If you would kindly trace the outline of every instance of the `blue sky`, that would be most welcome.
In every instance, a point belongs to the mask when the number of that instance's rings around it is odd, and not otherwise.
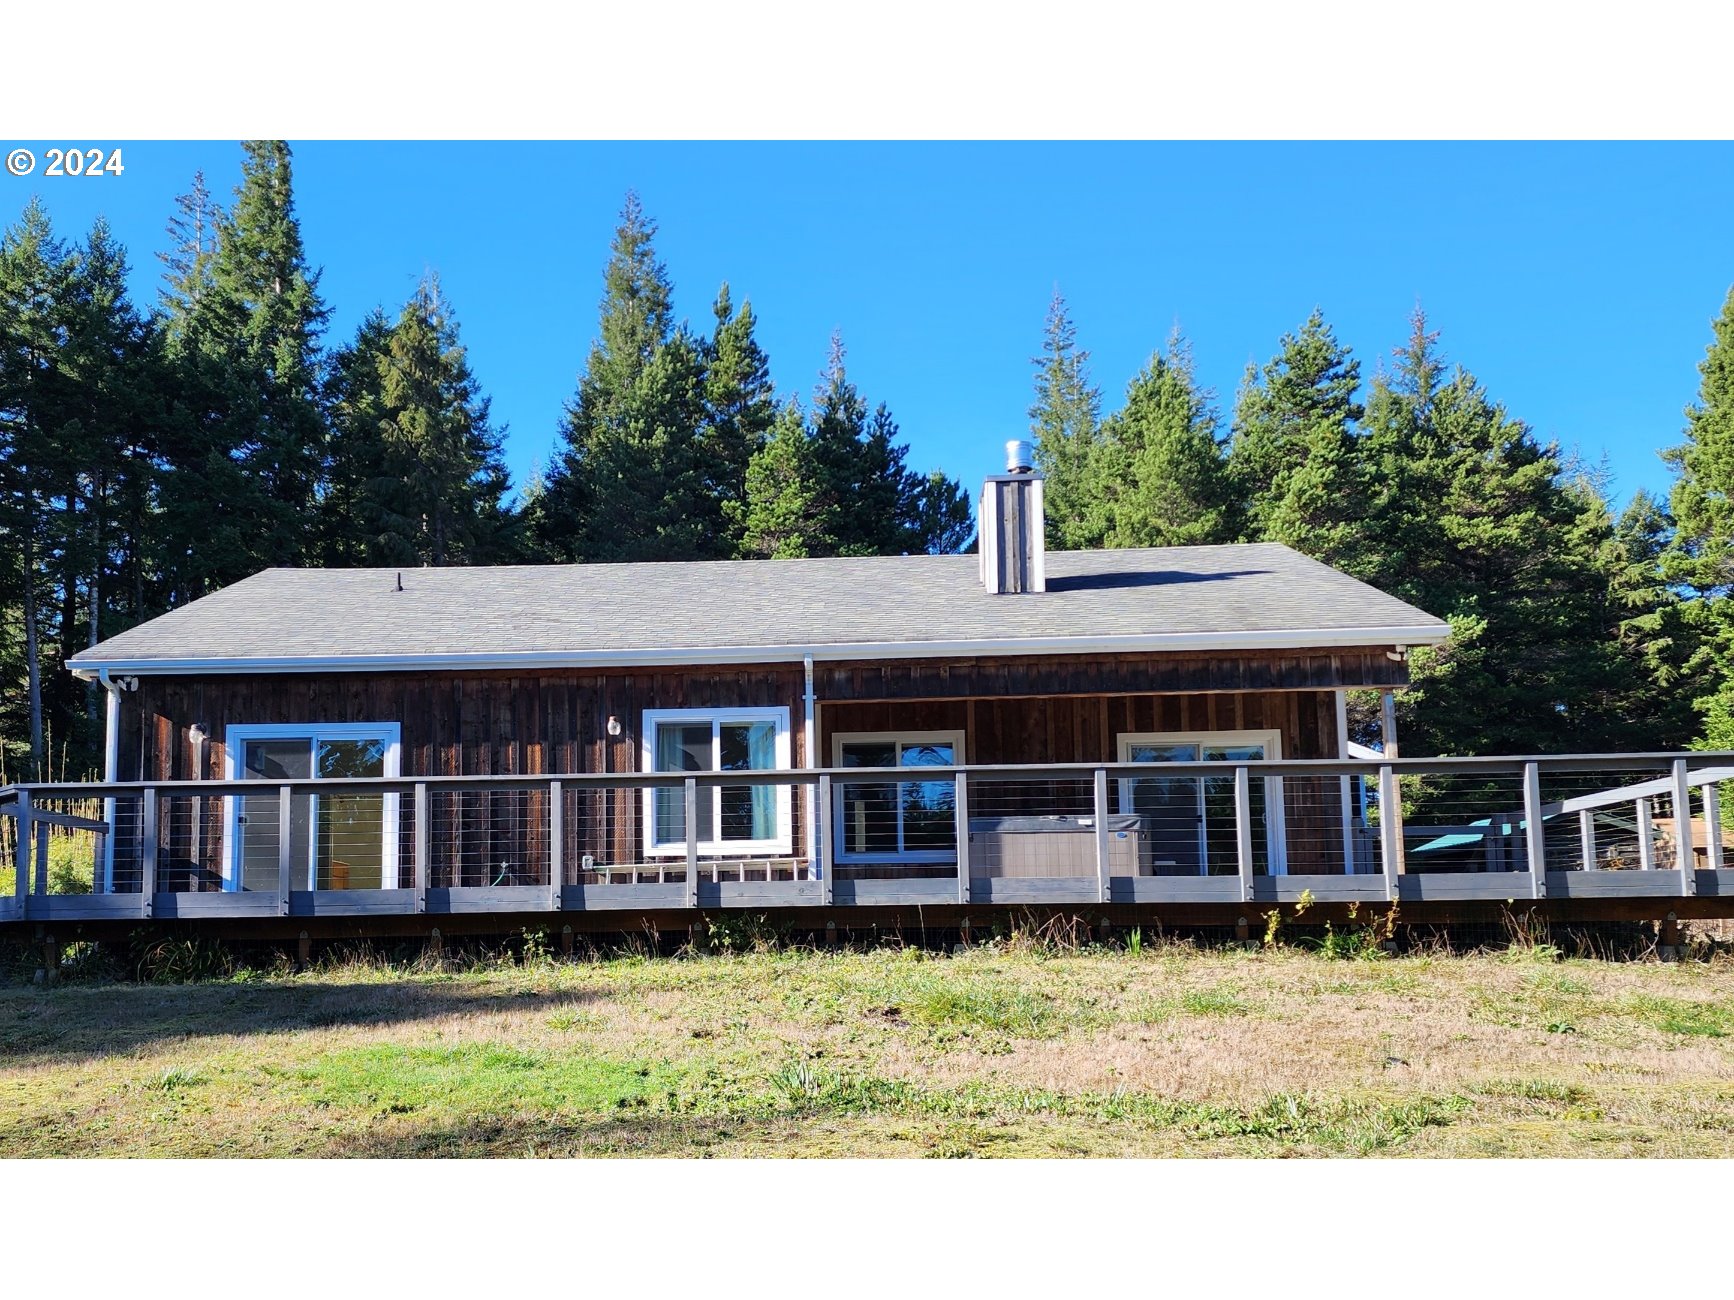
[[[1424,304],[1449,358],[1470,367],[1514,415],[1610,469],[1621,500],[1639,485],[1665,492],[1669,475],[1656,452],[1678,440],[1713,318],[1734,278],[1734,146],[1723,144],[480,144],[297,142],[296,200],[338,341],[376,304],[396,308],[425,268],[437,269],[458,313],[475,370],[505,425],[514,480],[547,455],[594,330],[608,239],[626,189],[636,188],[657,222],[680,313],[704,329],[720,282],[753,302],[779,389],[810,394],[834,328],[843,331],[851,373],[869,400],[889,402],[920,468],[940,466],[973,487],[1000,464],[1000,444],[1025,433],[1033,357],[1052,288],[1066,293],[1107,406],[1178,321],[1225,415],[1247,360],[1264,360],[1316,304],[1362,359],[1364,375],[1402,339],[1413,303]],[[103,212],[129,249],[140,299],[154,301],[165,221],[196,168],[225,197],[238,179],[239,147],[218,143],[126,143],[120,178],[0,177],[0,217],[12,222],[31,192],[44,197],[61,235],[76,235]]]

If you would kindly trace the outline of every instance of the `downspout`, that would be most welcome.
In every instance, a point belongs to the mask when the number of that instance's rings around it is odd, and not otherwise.
[[[804,658],[804,766],[809,770],[817,769],[815,726],[816,701],[814,659],[809,652]],[[810,782],[804,788],[805,823],[808,829],[808,861],[809,879],[819,879],[820,849],[818,839],[819,829],[816,817],[816,782]]]
[[[110,670],[105,667],[98,670],[97,678],[106,695],[105,722],[104,783],[112,784],[118,780],[121,685],[110,678]],[[103,853],[102,892],[109,893],[113,891],[114,847],[116,836],[116,802],[112,796],[104,799],[103,819],[109,829],[104,836]]]

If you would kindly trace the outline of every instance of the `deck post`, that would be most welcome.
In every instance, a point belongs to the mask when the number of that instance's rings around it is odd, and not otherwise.
[[[292,853],[291,849],[292,805],[292,787],[282,784],[279,789],[278,830],[278,914],[286,916],[290,914],[290,894],[292,886]]]
[[[1234,798],[1236,833],[1237,863],[1240,882],[1240,895],[1243,902],[1252,902],[1254,869],[1249,769],[1245,766],[1236,766],[1234,778]]]
[[[140,914],[142,918],[151,918],[157,881],[159,837],[157,790],[153,787],[145,787],[141,802],[141,891]]]
[[[1688,759],[1676,758],[1672,765],[1676,866],[1680,875],[1680,893],[1689,898],[1696,893],[1696,881],[1691,816]]]
[[[430,816],[429,791],[426,782],[416,782],[413,794],[413,876],[414,908],[416,914],[424,914],[427,909],[427,895],[430,867]]]
[[[1093,793],[1095,828],[1095,846],[1100,902],[1107,903],[1111,901],[1111,884],[1110,861],[1111,844],[1108,820],[1109,814],[1108,777],[1106,768],[1098,767],[1093,774]]]
[[[960,771],[955,778],[955,812],[958,903],[966,905],[970,902],[970,859],[967,773]]]
[[[1580,828],[1580,847],[1584,871],[1599,869],[1597,854],[1596,832],[1594,822],[1594,813],[1592,809],[1582,809],[1579,814]]]
[[[1647,870],[1656,870],[1654,854],[1652,808],[1649,798],[1639,798],[1635,804],[1640,869]]]
[[[1718,785],[1713,781],[1707,781],[1700,787],[1705,812],[1707,865],[1711,871],[1723,870],[1724,859]]]
[[[1385,877],[1388,901],[1397,901],[1399,893],[1399,878],[1403,871],[1403,855],[1404,851],[1397,779],[1392,766],[1387,763],[1379,767],[1379,805],[1382,869]]]
[[[684,782],[685,857],[686,862],[685,887],[687,906],[698,907],[698,829],[697,825],[698,807],[696,778],[688,776]]]
[[[819,861],[821,884],[821,901],[824,906],[831,906],[834,902],[834,862],[831,777],[827,774],[819,776],[816,802],[815,833],[818,839]]]
[[[558,779],[549,782],[549,909],[555,911],[563,910],[564,863],[563,845],[564,829],[563,784]]]
[[[1526,828],[1525,842],[1532,898],[1541,899],[1546,898],[1546,873],[1545,828],[1543,820],[1538,763],[1532,761],[1524,763],[1523,776],[1524,823]]]
[[[49,850],[51,822],[37,818],[34,823],[35,849],[34,874],[34,888],[37,895],[46,896],[48,891]]]
[[[16,803],[15,826],[16,843],[15,852],[15,900],[20,920],[28,916],[32,858],[34,847],[31,794],[26,790],[18,793]]]

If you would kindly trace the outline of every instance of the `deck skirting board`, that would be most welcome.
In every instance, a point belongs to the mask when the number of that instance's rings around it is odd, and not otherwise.
[[[1548,897],[1575,898],[1648,897],[1666,897],[1680,895],[1680,877],[1678,872],[1669,870],[1629,871],[1592,870],[1580,871],[1548,872],[1546,880]]]
[[[1286,875],[1255,877],[1253,883],[1253,901],[1291,903],[1299,901],[1303,893],[1310,895],[1310,902],[1382,902],[1386,900],[1386,882],[1381,875]]]
[[[1095,878],[1067,877],[1022,877],[1016,878],[974,877],[971,882],[971,901],[999,904],[1040,903],[1091,903],[1099,901],[1099,887]]]
[[[524,886],[449,887],[429,888],[426,892],[426,912],[431,913],[457,914],[499,912],[521,913],[550,910],[550,891],[548,885]]]
[[[957,903],[957,884],[954,879],[888,879],[838,880],[834,882],[834,903],[840,906],[855,905],[859,906]]]
[[[750,881],[707,883],[701,880],[698,885],[698,903],[701,908],[736,908],[813,906],[822,904],[822,887],[819,881]]]
[[[1725,897],[1734,895],[1734,870],[1713,871],[1700,869],[1695,872],[1697,893],[1702,896],[1718,896]]]
[[[681,882],[672,883],[618,884],[568,884],[562,888],[562,910],[581,911],[623,911],[677,909],[685,907],[685,885]]]
[[[153,895],[152,906],[153,918],[166,918],[276,916],[280,914],[278,895],[275,891],[237,891],[233,892],[161,893]],[[134,894],[130,899],[134,913],[138,911],[138,898]]]
[[[1424,901],[1510,900],[1514,902],[1531,900],[1532,881],[1529,872],[1467,872],[1414,874],[1398,877],[1399,899]]]
[[[415,891],[411,889],[389,889],[371,890],[356,889],[352,890],[296,891],[291,892],[289,915],[294,916],[355,916],[413,914],[415,910]]]
[[[1241,902],[1241,883],[1238,876],[1143,876],[1110,878],[1111,901],[1127,901],[1140,903]]]

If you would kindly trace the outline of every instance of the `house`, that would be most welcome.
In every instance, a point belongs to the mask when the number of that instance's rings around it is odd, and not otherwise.
[[[1014,442],[1007,471],[983,485],[979,554],[769,561],[385,570],[268,570],[94,646],[69,666],[108,691],[107,781],[97,787],[22,787],[10,815],[103,830],[93,899],[21,902],[24,915],[227,915],[989,902],[1230,902],[1311,892],[1341,899],[1535,896],[1585,886],[1554,883],[1546,843],[1485,860],[1489,872],[1405,880],[1391,693],[1409,683],[1408,650],[1447,639],[1441,620],[1278,544],[1045,553],[1041,480]],[[1387,693],[1382,751],[1349,748],[1343,693],[1363,688]],[[1510,774],[1511,808],[1540,808],[1542,774],[1521,759],[1459,761]],[[1629,873],[1669,895],[1694,887],[1689,868]],[[32,877],[21,835],[17,895],[45,895],[41,851]],[[1685,758],[1658,770],[1661,787],[1692,800]],[[1370,820],[1366,792],[1376,784],[1394,815]],[[101,819],[71,813],[74,798],[102,800]],[[1598,865],[1590,826],[1584,865]]]

